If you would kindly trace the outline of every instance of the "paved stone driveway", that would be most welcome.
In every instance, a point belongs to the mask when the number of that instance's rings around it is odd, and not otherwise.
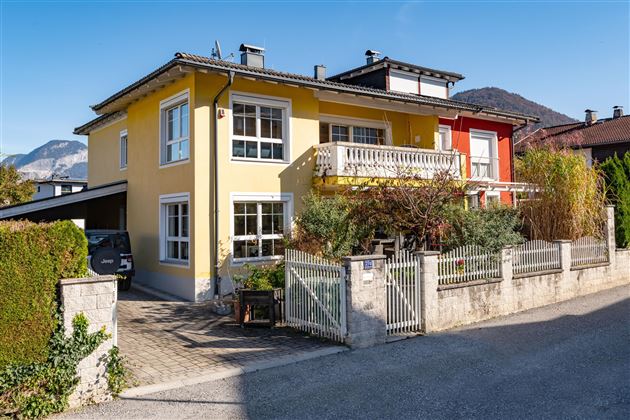
[[[308,337],[286,328],[240,328],[231,316],[223,317],[211,312],[209,303],[166,301],[133,289],[128,292],[120,292],[118,304],[118,346],[125,357],[138,385],[146,385],[164,382],[241,367],[254,363],[270,361],[278,357],[301,354],[335,345],[315,338]]]

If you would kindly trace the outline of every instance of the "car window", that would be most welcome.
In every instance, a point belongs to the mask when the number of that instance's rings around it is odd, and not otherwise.
[[[111,234],[101,233],[88,233],[86,234],[88,241],[88,249],[91,254],[95,249],[103,247],[110,247],[120,249],[120,253],[131,253],[128,235],[125,233],[115,233]]]

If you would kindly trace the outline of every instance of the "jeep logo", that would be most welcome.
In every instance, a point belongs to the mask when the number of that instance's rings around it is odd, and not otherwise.
[[[99,262],[102,264],[112,264],[114,263],[114,259],[103,259]]]

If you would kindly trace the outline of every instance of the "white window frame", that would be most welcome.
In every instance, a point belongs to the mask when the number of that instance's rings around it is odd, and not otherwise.
[[[327,114],[320,114],[320,123],[324,123],[329,124],[328,131],[329,141],[333,143],[332,136],[332,125],[344,126],[348,127],[349,137],[349,143],[354,143],[354,136],[353,129],[354,126],[364,128],[375,128],[384,130],[384,145],[392,145],[391,124],[384,121],[339,116]],[[363,144],[361,143],[355,143],[356,144]]]
[[[237,162],[272,164],[289,164],[291,161],[292,141],[291,137],[292,105],[292,101],[290,98],[278,97],[233,91],[230,95],[229,108],[229,145],[228,150],[230,161]],[[283,144],[283,159],[271,159],[240,157],[233,157],[233,141],[242,141],[257,142],[258,156],[261,156],[261,142]],[[256,137],[233,135],[234,121],[233,106],[234,102],[256,106]],[[272,139],[260,137],[261,130],[260,107],[283,108],[282,127],[282,139]]]
[[[501,198],[500,193],[499,191],[484,191],[484,201],[483,205],[485,209],[489,207],[489,202],[488,198],[491,197],[496,197],[498,204],[502,203],[501,202]]]
[[[262,235],[261,230],[262,222],[260,210],[257,213],[257,235],[248,235],[235,237],[234,230],[234,203],[243,202],[254,202],[258,203],[258,209],[261,203],[266,202],[280,202],[284,203],[284,220],[283,237],[287,238],[290,234],[292,224],[293,210],[293,193],[230,193],[230,264],[233,266],[240,266],[246,263],[280,260],[284,256],[265,256],[242,258],[234,258],[233,250],[234,240],[247,240],[256,239],[260,241],[264,239],[276,239],[277,234]]]
[[[449,125],[445,125],[439,124],[438,134],[440,134],[444,133],[448,140],[449,148],[444,148],[442,144],[442,142],[439,135],[438,136],[438,145],[437,150],[444,151],[452,151],[453,149],[452,138],[452,130],[450,126]]]
[[[162,265],[189,268],[192,258],[192,209],[190,205],[190,193],[186,192],[184,193],[179,193],[159,195],[159,215],[160,219],[159,230],[159,263]],[[188,238],[179,236],[177,240],[183,242],[188,241],[188,260],[174,259],[167,258],[167,234],[168,230],[167,221],[168,214],[166,209],[169,204],[188,204]],[[179,233],[181,234],[181,225]],[[181,219],[179,223],[181,224]]]
[[[172,166],[190,162],[191,145],[192,121],[192,111],[190,101],[189,88],[185,90],[161,101],[159,105],[159,140],[160,144],[159,151],[159,158],[160,168]],[[167,111],[174,107],[183,105],[184,103],[188,103],[188,138],[181,137],[176,140],[167,141],[166,137],[168,128]],[[176,160],[167,161],[167,146],[171,144],[179,143],[188,140],[188,157]]]
[[[471,178],[475,179],[490,180],[498,180],[499,178],[498,142],[498,135],[496,131],[491,131],[475,129],[469,129],[469,140],[471,167]],[[490,156],[486,157],[472,156],[472,138],[475,134],[481,137],[492,137],[490,143]],[[475,177],[473,174],[473,163],[472,158],[476,158],[476,162],[482,162],[479,158],[486,159],[491,166],[492,176],[488,177]]]
[[[119,158],[120,170],[126,170],[128,165],[128,132],[125,128],[125,130],[120,131],[119,140]],[[123,141],[124,143],[124,149],[123,148]]]

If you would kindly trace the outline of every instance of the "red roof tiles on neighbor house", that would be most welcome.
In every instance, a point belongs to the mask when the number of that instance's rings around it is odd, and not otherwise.
[[[525,137],[515,144],[515,148],[516,152],[520,152],[530,147],[545,145],[552,145],[558,147],[563,147],[578,148],[609,144],[630,142],[630,115],[616,118],[601,119],[590,125],[583,122],[567,124],[539,129]]]

